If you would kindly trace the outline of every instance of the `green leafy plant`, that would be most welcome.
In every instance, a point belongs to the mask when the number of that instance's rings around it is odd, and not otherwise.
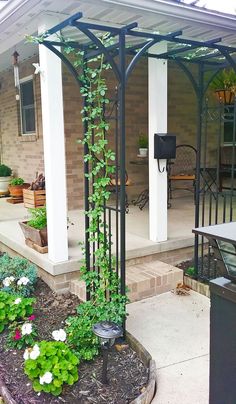
[[[7,346],[13,348],[20,349],[34,345],[37,335],[37,333],[36,328],[31,319],[34,316],[31,316],[23,322],[15,322],[9,325],[9,333],[7,339]]]
[[[8,254],[4,253],[0,258],[0,290],[5,291],[11,294],[16,294],[27,297],[31,295],[34,290],[37,279],[37,270],[35,265],[31,263],[26,259],[19,257],[15,257],[11,258]]]
[[[7,324],[15,321],[23,319],[31,315],[33,311],[33,304],[35,303],[35,299],[31,298],[26,298],[20,297],[16,295],[11,295],[6,292],[0,292],[0,332],[2,332]]]
[[[63,384],[73,385],[78,379],[78,369],[77,369],[79,361],[78,359],[64,342],[50,341],[42,341],[32,348],[26,350],[24,355],[25,363],[24,371],[33,383],[33,389],[37,392],[43,391],[58,396],[62,391]]]
[[[12,186],[21,185],[25,184],[24,183],[24,179],[23,179],[19,177],[15,177],[17,178],[13,178],[10,182],[9,184]]]
[[[147,135],[143,134],[140,134],[138,142],[139,147],[142,148],[147,148],[148,146],[148,139]]]
[[[3,164],[0,164],[0,177],[6,177],[11,176],[12,172],[12,169],[7,166]]]
[[[45,228],[47,225],[46,206],[42,207],[34,208],[28,209],[28,210],[31,216],[27,222],[28,225],[39,230]]]
[[[110,301],[106,301],[102,297],[94,302],[90,300],[90,301],[80,304],[77,308],[77,316],[70,317],[66,320],[67,328],[66,326],[67,341],[79,359],[84,360],[91,360],[98,354],[100,345],[98,339],[94,334],[91,327],[96,323],[102,321],[113,321],[116,323],[121,324],[126,314],[125,311],[125,297],[118,294],[117,294],[116,298],[113,294]],[[123,302],[120,300],[123,299]]]
[[[235,93],[236,91],[236,73],[233,68],[229,69],[224,69],[219,72],[212,81],[209,86],[212,90],[229,90]]]
[[[190,267],[185,271],[185,275],[186,274],[189,276],[194,278],[198,275],[196,269],[194,267]]]

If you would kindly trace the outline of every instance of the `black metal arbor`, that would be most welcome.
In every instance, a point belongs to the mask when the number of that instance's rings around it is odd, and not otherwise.
[[[236,71],[236,63],[232,55],[236,52],[236,48],[227,46],[221,44],[221,38],[216,38],[205,42],[182,38],[182,31],[173,32],[165,35],[151,33],[138,30],[135,22],[119,28],[101,24],[82,21],[82,13],[77,13],[49,30],[43,35],[41,44],[58,56],[67,67],[79,85],[78,72],[62,49],[67,45],[76,50],[83,50],[85,61],[102,54],[111,66],[117,81],[118,94],[117,105],[118,124],[115,131],[116,159],[116,170],[119,166],[119,187],[116,185],[116,203],[115,207],[104,205],[104,213],[110,235],[112,223],[111,214],[114,210],[116,221],[115,241],[116,249],[116,267],[121,279],[120,292],[125,296],[125,248],[126,242],[125,237],[126,193],[125,189],[126,183],[126,172],[125,168],[126,156],[125,146],[126,142],[125,129],[125,97],[127,80],[141,57],[174,60],[187,76],[191,82],[197,98],[197,121],[196,142],[197,154],[196,177],[196,195],[195,228],[204,223],[200,219],[200,204],[207,192],[205,185],[201,185],[202,164],[206,164],[202,150],[204,146],[203,141],[203,130],[206,125],[204,118],[206,111],[205,97],[207,89],[211,81],[220,69],[230,66]],[[85,226],[86,266],[89,271],[93,266],[93,256],[96,246],[89,241],[87,230],[89,226],[89,219],[86,215]],[[73,28],[83,37],[83,41],[69,40],[65,42],[61,40],[63,30],[69,27]],[[167,41],[170,49],[166,52],[157,55],[148,51],[152,46],[163,41]],[[87,176],[85,175],[84,185],[85,211],[89,209],[89,184]],[[113,44],[105,47],[98,38],[102,33],[108,33],[113,39]],[[233,126],[234,130],[233,143],[232,172],[230,178],[234,179],[234,169],[233,162],[235,151],[235,112],[233,112]],[[198,269],[199,253],[199,238],[195,235],[195,265]],[[215,191],[211,198],[218,201],[220,191]],[[89,174],[89,163],[84,162],[84,173]],[[197,67],[195,75],[190,67],[193,62]],[[58,34],[58,40],[52,40],[48,37],[54,34]],[[233,209],[232,202],[233,188],[231,185],[231,210]],[[106,240],[111,246],[111,239]],[[84,154],[88,152],[85,145]],[[219,171],[215,174],[219,179]]]

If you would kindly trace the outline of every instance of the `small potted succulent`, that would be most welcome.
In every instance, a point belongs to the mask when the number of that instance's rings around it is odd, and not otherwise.
[[[214,78],[210,84],[210,88],[215,91],[216,94],[219,101],[227,105],[235,103],[234,102],[236,91],[236,73],[233,68],[229,69],[224,69],[219,72]]]
[[[0,195],[8,195],[9,191],[8,189],[10,180],[11,180],[12,170],[12,169],[7,166],[3,164],[0,164]]]
[[[139,155],[143,157],[147,157],[148,149],[148,139],[147,135],[143,134],[141,134],[140,133],[138,142],[139,148]]]
[[[24,179],[23,179],[19,177],[15,177],[10,180],[9,187],[10,195],[13,197],[18,198],[22,198],[23,196],[23,189],[25,189],[29,187],[29,184],[24,182]]]

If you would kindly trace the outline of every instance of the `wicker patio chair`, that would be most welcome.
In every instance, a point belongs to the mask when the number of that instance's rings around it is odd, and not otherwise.
[[[195,182],[196,176],[195,178],[196,160],[196,149],[190,145],[184,144],[176,147],[176,159],[169,161],[168,168],[168,202],[171,198],[172,200],[173,182],[177,182],[182,181],[183,185],[182,187],[178,187],[178,189],[188,190],[194,192],[194,200],[195,198]]]

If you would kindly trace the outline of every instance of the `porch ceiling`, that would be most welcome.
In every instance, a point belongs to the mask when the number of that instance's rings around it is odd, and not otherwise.
[[[218,37],[222,38],[221,44],[236,47],[236,30],[235,25],[236,17],[227,15],[219,16],[219,14],[210,12],[205,10],[197,10],[191,7],[184,5],[177,5],[170,1],[142,0],[69,0],[65,2],[64,0],[10,0],[0,12],[0,71],[10,66],[11,62],[10,56],[16,45],[21,56],[21,60],[30,56],[37,51],[34,45],[24,44],[24,38],[25,34],[31,34],[37,31],[38,21],[45,13],[56,14],[60,22],[76,12],[81,11],[84,17],[82,21],[89,22],[96,22],[119,27],[136,21],[140,30],[152,33],[168,34],[170,32],[181,30],[184,38],[192,39],[202,41],[208,41]],[[176,47],[179,48],[182,44],[170,44],[170,48]],[[204,54],[204,48],[200,54]]]

